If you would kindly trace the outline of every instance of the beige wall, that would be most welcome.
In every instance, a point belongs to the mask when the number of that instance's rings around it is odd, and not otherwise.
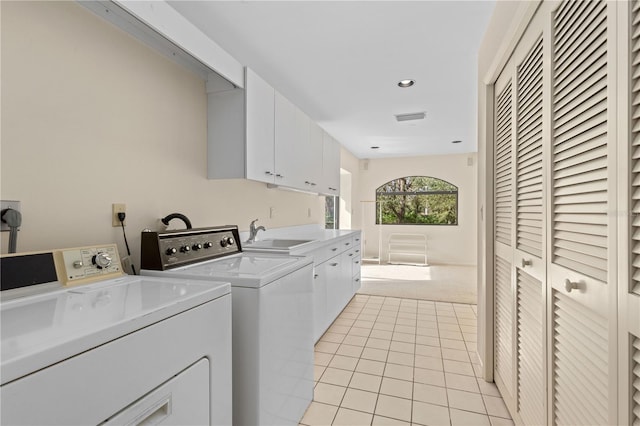
[[[349,151],[343,147],[341,147],[341,169],[349,174],[348,175],[347,180],[349,180],[351,185],[351,194],[341,194],[341,205],[346,201],[346,206],[342,207],[349,212],[351,217],[350,224],[341,219],[340,224],[340,229],[361,229],[361,212],[359,200],[357,196],[360,182],[359,174],[360,160],[357,158]],[[343,178],[343,175],[341,175],[341,182]],[[341,192],[345,190],[341,187]]]
[[[175,211],[186,214],[196,226],[237,224],[246,231],[250,220],[257,218],[268,228],[324,222],[324,197],[267,189],[264,184],[241,180],[215,181],[206,179],[206,103],[205,82],[182,67],[161,56],[74,2],[6,2],[1,3],[2,96],[1,149],[1,198],[22,201],[23,222],[18,241],[19,252],[112,242],[117,242],[122,254],[124,250],[121,229],[111,227],[111,203],[127,203],[127,230],[134,261],[138,266],[139,234],[144,227],[156,228],[158,218]],[[7,235],[3,232],[2,251],[6,251]],[[275,207],[275,217],[269,218],[270,207]]]
[[[387,259],[387,244],[389,233],[419,233],[427,235],[429,263],[438,264],[463,264],[472,265],[476,263],[476,228],[477,224],[476,209],[476,154],[458,154],[456,155],[445,155],[368,160],[362,160],[359,177],[360,181],[358,195],[354,201],[374,201],[376,188],[391,180],[406,176],[423,175],[445,180],[457,186],[459,190],[459,214],[457,226],[435,226],[387,225],[380,227],[375,224],[375,203],[361,203],[365,213],[361,213],[365,244],[365,257],[378,256],[378,246],[381,231],[382,249],[382,260]],[[467,165],[470,157],[472,165]]]

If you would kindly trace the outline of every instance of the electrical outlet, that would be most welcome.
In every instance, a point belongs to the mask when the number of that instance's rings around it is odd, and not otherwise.
[[[308,209],[308,217],[311,218],[312,214],[310,206]]]
[[[19,211],[17,212],[21,212],[21,210],[20,201],[1,200],[3,201],[0,201],[0,211],[3,210],[8,209],[10,208]],[[0,230],[3,231],[9,231],[9,226],[5,223],[0,221]]]
[[[270,219],[273,219],[275,217],[276,211],[275,207],[270,207],[270,210],[269,215]]]
[[[118,204],[114,203],[113,205],[112,203],[112,226],[115,227],[119,227],[121,226],[121,222],[118,218],[118,213],[126,213],[126,204]],[[125,217],[124,225],[126,225],[126,219]]]

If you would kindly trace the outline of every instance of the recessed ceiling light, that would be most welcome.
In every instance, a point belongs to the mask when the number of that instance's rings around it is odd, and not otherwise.
[[[369,148],[376,150],[374,149],[378,149],[381,147],[377,146],[372,146]]]
[[[415,84],[415,80],[411,79],[406,79],[402,80],[397,83],[399,87],[404,88],[410,87],[414,85]]]
[[[455,140],[450,143],[457,144],[463,142],[460,140]]]

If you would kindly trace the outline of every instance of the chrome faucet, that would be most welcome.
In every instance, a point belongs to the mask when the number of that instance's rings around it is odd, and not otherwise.
[[[261,231],[266,231],[266,230],[264,226],[260,226],[256,227],[255,224],[258,220],[257,218],[250,223],[250,227],[249,232],[250,232],[249,237],[246,243],[252,243],[256,241],[256,238],[258,231],[263,230]]]

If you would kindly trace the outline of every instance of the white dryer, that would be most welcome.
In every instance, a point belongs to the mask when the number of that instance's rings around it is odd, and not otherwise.
[[[211,281],[221,280],[230,282],[232,290],[233,332],[233,421],[235,425],[297,425],[313,397],[313,362],[314,352],[313,329],[313,296],[312,291],[313,269],[312,258],[254,253],[243,253],[239,241],[237,226],[225,226],[158,233],[142,232],[142,274],[147,275]]]
[[[1,327],[0,387],[1,423],[8,425],[171,424],[175,425],[232,424],[231,373],[231,300],[229,283],[204,283],[189,280],[122,275],[116,247],[112,245],[6,257],[2,258],[2,283],[14,289],[3,291],[0,305]],[[57,281],[41,281],[53,275],[58,277]]]

